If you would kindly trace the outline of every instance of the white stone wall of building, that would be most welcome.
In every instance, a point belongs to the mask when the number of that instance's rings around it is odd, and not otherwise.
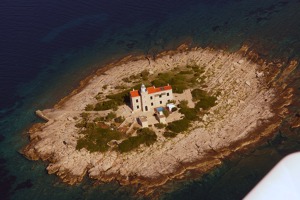
[[[130,101],[131,99],[131,106],[133,110],[134,111],[143,109],[142,108],[141,104],[141,100],[140,96],[136,96],[138,97],[131,97]]]
[[[153,98],[154,106],[152,107],[159,107],[163,106],[164,108],[168,102],[168,101],[173,99],[173,95],[172,90],[165,90],[167,91],[163,91],[152,94]]]

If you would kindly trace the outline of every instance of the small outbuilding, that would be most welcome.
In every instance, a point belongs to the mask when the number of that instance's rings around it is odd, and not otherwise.
[[[138,122],[142,127],[143,128],[148,127],[148,121],[146,116],[142,116],[138,117]]]
[[[155,115],[157,120],[158,120],[159,123],[166,124],[166,119],[165,115],[161,112],[162,113],[158,113]]]

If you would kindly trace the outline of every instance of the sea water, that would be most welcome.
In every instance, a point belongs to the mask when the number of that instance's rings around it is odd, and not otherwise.
[[[250,45],[264,58],[275,58],[298,59],[300,54],[300,1],[296,0],[285,1],[281,0],[193,0],[181,1],[177,0],[127,1],[116,0],[106,1],[102,0],[80,1],[45,1],[31,0],[25,1],[17,0],[13,1],[3,0],[0,7],[1,40],[0,63],[0,143],[1,147],[0,160],[0,199],[127,199],[144,198],[134,196],[136,187],[121,187],[114,183],[94,185],[92,180],[85,178],[81,184],[70,186],[64,184],[54,175],[48,175],[45,169],[48,164],[40,161],[28,161],[18,151],[28,143],[26,131],[32,124],[41,121],[34,114],[34,110],[49,108],[77,87],[80,81],[103,65],[127,55],[155,54],[165,50],[173,49],[184,42],[194,46],[221,48],[230,51],[236,51],[245,43]],[[160,198],[165,199],[240,199],[286,154],[299,150],[299,129],[289,129],[287,123],[283,123],[277,137],[265,144],[251,151],[239,154],[227,161],[219,168],[201,177],[191,173],[186,180],[172,182],[164,186]],[[296,92],[299,96],[299,81],[295,80],[291,86],[297,88]],[[299,106],[290,106],[294,113],[299,112]]]

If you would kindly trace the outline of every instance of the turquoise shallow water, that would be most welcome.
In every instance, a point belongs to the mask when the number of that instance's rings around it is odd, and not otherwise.
[[[194,46],[222,48],[231,51],[239,49],[243,43],[247,43],[264,58],[300,58],[300,1],[255,0],[191,1],[152,1],[131,2],[113,1],[109,3],[104,1],[71,2],[52,1],[42,3],[32,0],[27,2],[19,1],[5,1],[0,9],[4,17],[0,21],[2,27],[7,27],[0,34],[1,40],[5,47],[1,52],[0,89],[2,95],[0,99],[1,157],[0,161],[1,179],[0,199],[135,199],[135,187],[120,187],[115,183],[93,186],[93,181],[87,179],[81,184],[71,187],[61,183],[56,176],[45,174],[46,163],[27,160],[17,152],[28,143],[26,132],[30,125],[40,120],[34,114],[34,110],[49,108],[79,85],[79,81],[104,64],[130,54],[155,54],[161,51],[175,48],[184,41]],[[192,174],[187,180],[168,183],[161,195],[161,199],[240,199],[258,182],[268,170],[286,154],[299,150],[299,129],[289,129],[285,121],[275,139],[258,148],[246,153],[240,154],[224,163],[222,167],[202,177]],[[299,98],[299,83],[294,72],[289,78],[296,80],[290,85],[297,88],[296,93]],[[294,114],[300,112],[298,103],[290,107]]]

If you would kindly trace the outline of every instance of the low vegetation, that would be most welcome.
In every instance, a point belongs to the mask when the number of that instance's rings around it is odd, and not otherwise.
[[[175,74],[171,72],[168,72],[164,73],[159,73],[156,79],[151,82],[152,85],[160,86],[169,84],[172,85],[173,92],[176,93],[183,93],[184,90],[188,88],[187,74],[183,74],[177,73]]]
[[[117,110],[118,104],[118,103],[113,100],[109,100],[101,102],[100,102],[95,105],[94,110],[97,111],[101,111],[113,109],[113,110]]]
[[[206,110],[216,105],[216,102],[217,98],[213,96],[207,96],[207,97],[203,99],[196,103],[196,104],[195,108],[198,109],[202,108],[202,109]]]
[[[156,123],[158,124],[154,124],[155,127],[159,129],[162,129],[166,127],[166,125],[161,123]]]
[[[133,136],[126,139],[121,142],[118,146],[118,151],[122,153],[131,151],[132,150],[137,148],[142,144],[144,144],[148,146],[152,145],[157,139],[155,132],[148,128],[145,128],[137,130],[137,136]]]
[[[119,140],[122,138],[122,134],[116,130],[112,130],[108,128],[103,128],[99,127],[96,123],[87,123],[85,127],[86,128],[79,133],[83,135],[83,137],[79,139],[78,138],[76,149],[79,150],[83,148],[84,148],[91,152],[103,152],[108,151],[109,147],[107,143],[113,140]]]
[[[80,134],[83,135],[78,141],[76,149],[80,149],[85,148],[91,152],[99,151],[102,152],[108,151],[110,147],[108,143],[113,140],[123,140],[120,144],[114,147],[113,149],[122,153],[130,151],[137,148],[141,145],[151,146],[157,139],[157,137],[154,131],[148,128],[138,129],[137,131],[137,135],[125,138],[117,129],[117,124],[123,123],[126,119],[122,116],[118,116],[113,112],[109,112],[106,116],[96,117],[92,120],[89,119],[89,113],[81,113],[81,119],[76,125],[76,127],[80,128]],[[89,104],[85,106],[85,111],[98,111],[111,110],[116,111],[119,106],[129,102],[129,92],[133,89],[139,89],[141,82],[143,82],[148,86],[154,85],[157,86],[172,85],[173,93],[181,93],[188,88],[203,84],[204,78],[204,69],[196,65],[187,65],[186,68],[180,68],[164,73],[160,73],[155,76],[150,76],[149,70],[145,70],[138,74],[122,79],[126,84],[120,84],[114,88],[120,90],[120,92],[102,97],[103,93],[98,93],[95,98],[99,101],[95,105]],[[195,107],[193,108],[188,107],[188,101],[184,100],[179,103],[178,108],[173,108],[172,112],[178,111],[185,116],[182,119],[174,121],[166,125],[160,123],[153,125],[158,129],[164,129],[163,137],[170,138],[176,137],[177,134],[187,131],[191,126],[193,121],[199,120],[202,110],[206,110],[217,104],[216,103],[216,97],[209,95],[206,91],[199,89],[193,89],[192,94],[193,100],[195,103]],[[138,84],[130,88],[126,89],[128,83],[135,83]],[[164,110],[164,114],[167,118],[170,111]],[[102,90],[106,90],[108,86],[104,85]],[[177,101],[169,101],[174,103]]]
[[[121,123],[125,121],[125,117],[121,116],[118,117],[113,120],[117,123]]]
[[[193,101],[199,101],[196,104],[195,108],[198,109],[202,108],[202,109],[206,110],[216,105],[216,100],[218,99],[214,96],[212,96],[208,95],[206,91],[199,89],[194,89],[192,92]]]
[[[216,105],[216,103],[217,97],[208,95],[206,91],[199,89],[194,89],[192,92],[193,101],[196,103],[195,108],[192,108],[188,107],[188,101],[186,100],[180,101],[179,106],[178,104],[179,112],[184,115],[184,118],[180,120],[174,121],[168,124],[167,128],[166,126],[167,131],[163,134],[165,138],[166,137],[174,137],[179,133],[184,132],[188,130],[192,123],[190,122],[199,120],[199,115],[201,114],[200,109],[206,110]]]
[[[168,131],[167,131],[163,133],[163,136],[167,138],[173,138],[177,136],[177,133],[172,132]]]
[[[179,111],[180,113],[184,114],[185,117],[184,118],[191,121],[195,121],[199,119],[198,114],[198,113],[197,109],[193,108],[186,107],[184,108],[180,108]]]
[[[93,111],[94,110],[94,106],[92,104],[88,104],[87,106],[86,104],[85,111]]]
[[[190,120],[184,118],[184,119],[179,120],[171,122],[167,125],[166,129],[175,133],[180,133],[188,130],[190,124]]]

